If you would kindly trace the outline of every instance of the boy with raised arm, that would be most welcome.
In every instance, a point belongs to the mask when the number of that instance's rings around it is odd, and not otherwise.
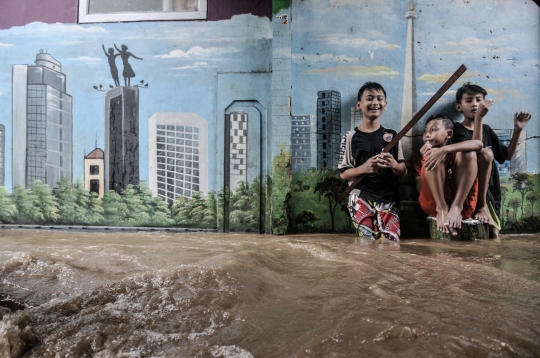
[[[498,137],[488,124],[483,124],[480,140],[483,144],[483,149],[477,153],[478,179],[478,187],[479,193],[477,206],[473,218],[490,225],[490,238],[497,238],[501,227],[500,223],[501,197],[499,174],[494,162],[496,159],[501,165],[506,160],[511,160],[516,153],[520,134],[532,116],[528,112],[515,112],[514,119],[514,129],[510,144],[506,146],[502,144]],[[456,91],[456,109],[463,114],[463,122],[454,124],[454,135],[451,141],[458,143],[472,138],[480,102],[484,101],[487,91],[482,87],[470,83],[466,83]]]
[[[341,178],[348,181],[350,185],[353,180],[360,175],[366,175],[349,194],[348,209],[359,236],[369,238],[378,239],[382,233],[389,239],[399,241],[400,235],[400,225],[396,207],[399,201],[398,177],[406,176],[407,172],[400,143],[392,148],[389,154],[381,152],[397,133],[380,125],[380,118],[387,106],[386,93],[384,89],[379,83],[367,82],[360,89],[358,93],[357,109],[363,113],[363,121],[360,126],[346,133],[342,138],[340,158],[338,166]]]
[[[436,114],[429,117],[426,122],[423,137],[424,144],[418,153],[413,154],[411,162],[419,195],[418,201],[422,210],[429,216],[436,218],[437,228],[440,232],[456,235],[463,219],[471,218],[475,209],[478,195],[476,152],[482,149],[482,143],[477,132],[481,131],[482,117],[477,120],[473,139],[459,143],[447,145],[453,134],[453,121],[444,114]],[[480,104],[481,108],[479,112],[486,114],[492,102],[487,102]]]

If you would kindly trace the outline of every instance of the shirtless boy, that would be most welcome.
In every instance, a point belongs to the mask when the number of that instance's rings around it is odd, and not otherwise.
[[[475,209],[478,195],[476,152],[482,150],[482,143],[478,137],[477,131],[481,131],[482,119],[493,102],[485,101],[479,105],[479,117],[476,123],[473,139],[455,144],[446,145],[453,135],[453,121],[445,115],[440,114],[432,115],[427,119],[423,136],[424,144],[419,153],[414,154],[411,158],[411,163],[413,167],[417,188],[420,194],[418,200],[423,211],[429,216],[436,217],[437,229],[442,232],[457,235],[457,229],[461,228],[461,220],[471,218]]]

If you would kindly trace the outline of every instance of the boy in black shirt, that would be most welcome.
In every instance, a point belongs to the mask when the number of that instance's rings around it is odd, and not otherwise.
[[[396,206],[399,202],[398,178],[406,175],[407,171],[400,143],[392,148],[391,153],[382,153],[382,149],[388,144],[397,133],[380,125],[379,120],[387,105],[385,90],[379,83],[367,82],[359,89],[358,96],[357,109],[363,112],[363,121],[360,126],[346,133],[342,138],[340,158],[338,166],[341,178],[351,183],[358,175],[365,174],[363,180],[350,192],[348,205],[350,214],[359,236],[378,238],[381,233],[394,240],[399,242],[400,234],[400,226]]]
[[[498,169],[492,161],[497,160],[501,165],[506,160],[511,160],[517,149],[519,136],[531,117],[529,113],[521,111],[514,114],[514,129],[510,144],[506,146],[502,144],[498,137],[488,124],[483,124],[481,140],[485,148],[477,153],[478,175],[478,203],[472,218],[490,224],[490,238],[498,237],[500,228],[501,193]],[[461,142],[472,138],[474,122],[478,114],[478,104],[484,100],[487,92],[484,88],[470,83],[466,83],[456,91],[456,109],[463,114],[464,120],[460,123],[454,123],[454,134],[452,138],[453,143]]]

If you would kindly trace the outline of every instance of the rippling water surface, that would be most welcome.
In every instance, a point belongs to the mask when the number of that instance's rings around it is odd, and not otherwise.
[[[504,236],[500,240],[467,243],[423,240],[405,240],[399,245],[386,243],[355,244],[353,235],[322,235],[266,236],[239,234],[200,233],[179,234],[161,233],[97,233],[3,230],[0,234],[0,336],[0,357],[343,357],[418,356],[531,357],[540,355],[540,236]]]

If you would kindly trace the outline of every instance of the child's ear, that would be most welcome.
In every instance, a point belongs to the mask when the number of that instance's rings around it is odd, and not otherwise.
[[[356,105],[356,109],[359,110],[361,110],[360,103],[360,101],[357,101]]]
[[[460,103],[456,103],[455,106],[456,110],[459,112],[461,112],[461,107]]]
[[[447,138],[450,138],[448,139],[452,138],[453,134],[453,130],[452,129],[448,129],[447,132]]]

